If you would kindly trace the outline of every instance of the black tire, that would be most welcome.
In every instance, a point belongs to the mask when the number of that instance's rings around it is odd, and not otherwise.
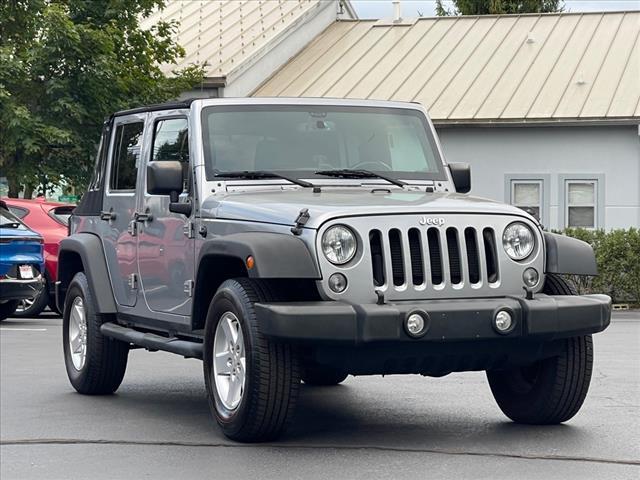
[[[17,300],[9,300],[11,301],[1,302],[0,305],[0,322],[12,316],[17,308],[18,302]]]
[[[337,385],[344,381],[349,375],[345,373],[328,367],[323,367],[311,364],[306,364],[302,371],[302,380],[305,384],[315,386],[330,386]]]
[[[273,440],[283,433],[292,418],[299,393],[300,371],[296,353],[291,345],[274,341],[261,334],[254,307],[255,302],[267,302],[274,298],[266,283],[244,278],[226,281],[220,286],[209,307],[205,329],[204,352],[204,374],[210,409],[225,435],[231,439],[242,442],[256,442]],[[245,369],[244,389],[238,405],[232,410],[225,407],[218,394],[215,384],[213,364],[213,354],[215,331],[222,316],[229,311],[236,316],[244,337]]]
[[[488,371],[487,376],[491,390],[498,405],[505,415],[515,422],[526,424],[558,424],[569,420],[579,411],[586,397],[591,379],[593,362],[593,346],[591,334],[564,340],[560,354],[537,362],[533,365],[505,370]],[[550,274],[546,278],[544,293],[551,295],[576,295],[576,288],[564,278]]]
[[[39,295],[33,299],[33,303],[28,305],[23,301],[19,301],[14,316],[19,318],[36,317],[48,306],[50,299],[48,287],[46,282]]]
[[[101,395],[114,393],[120,385],[125,374],[129,349],[129,344],[103,336],[99,330],[103,320],[96,313],[95,305],[84,273],[80,272],[75,275],[68,288],[65,300],[63,318],[63,345],[65,364],[69,379],[73,387],[80,393],[90,395]],[[69,336],[70,312],[76,298],[80,298],[84,307],[86,322],[86,355],[84,364],[79,370],[74,366],[70,351]]]

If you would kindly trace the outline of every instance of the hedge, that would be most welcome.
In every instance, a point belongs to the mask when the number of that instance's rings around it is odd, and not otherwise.
[[[582,240],[590,244],[594,249],[599,272],[599,276],[593,277],[570,276],[581,294],[594,293],[603,293],[612,297],[614,303],[621,303],[640,304],[640,230],[636,228],[625,230],[621,229],[609,231],[600,230],[568,229],[560,233]]]

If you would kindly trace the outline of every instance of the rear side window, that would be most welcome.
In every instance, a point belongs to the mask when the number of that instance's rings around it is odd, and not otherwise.
[[[49,211],[48,214],[57,222],[64,226],[68,226],[70,217],[72,214],[74,207],[63,206],[65,207],[57,207]]]
[[[23,219],[29,212],[28,210],[20,207],[12,206],[7,207],[9,208],[10,212],[20,219]]]
[[[135,190],[137,173],[137,162],[140,152],[144,122],[137,122],[128,124],[120,125],[116,128],[110,180],[110,190]]]

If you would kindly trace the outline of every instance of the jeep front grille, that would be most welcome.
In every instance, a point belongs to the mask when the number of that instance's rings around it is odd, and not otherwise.
[[[544,253],[542,236],[538,228],[528,220],[519,215],[443,213],[437,215],[439,225],[421,223],[426,217],[422,214],[404,214],[344,217],[325,222],[316,235],[317,251],[321,252],[321,240],[324,231],[336,224],[344,224],[355,232],[358,238],[358,252],[352,261],[344,265],[333,265],[320,253],[318,257],[323,278],[318,284],[326,298],[356,303],[375,303],[381,293],[388,302],[429,299],[472,298],[512,295],[523,296],[523,271],[529,267],[534,267],[542,274],[544,270]],[[507,256],[501,244],[501,236],[507,225],[516,220],[528,223],[536,233],[537,248],[526,261],[515,262]],[[342,294],[331,292],[326,282],[331,275],[340,272],[348,278],[348,287]],[[536,292],[541,289],[544,282],[542,277]]]
[[[485,228],[480,231],[472,227],[468,227],[463,230],[453,227],[442,229],[435,227],[423,229],[414,227],[405,232],[397,228],[390,229],[386,234],[378,229],[370,230],[369,235],[373,280],[374,287],[383,287],[389,279],[394,287],[441,288],[449,284],[453,286],[464,284],[477,285],[482,281],[495,284],[499,278],[499,267],[497,261],[495,231],[491,228]]]

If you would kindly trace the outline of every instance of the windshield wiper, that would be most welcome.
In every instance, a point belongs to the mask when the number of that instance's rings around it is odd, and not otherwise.
[[[390,183],[401,187],[406,186],[406,182],[372,171],[359,169],[333,169],[331,170],[324,170],[316,171],[315,174],[335,177],[340,178],[352,178],[356,179],[371,178],[379,178],[385,180]]]
[[[228,172],[219,172],[214,175],[214,177],[221,178],[227,178],[258,179],[282,179],[303,187],[308,188],[315,187],[312,183],[306,181],[269,171],[232,171]]]

